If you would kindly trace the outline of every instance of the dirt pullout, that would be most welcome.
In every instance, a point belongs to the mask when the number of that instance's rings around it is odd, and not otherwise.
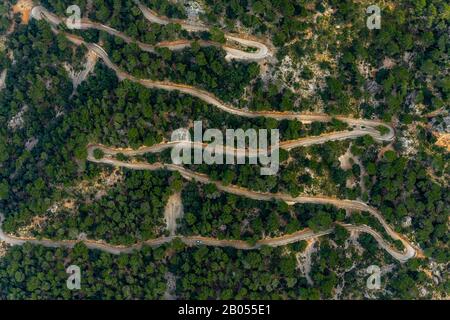
[[[29,22],[30,18],[31,11],[33,7],[33,1],[31,0],[20,0],[13,6],[12,10],[14,14],[19,13],[21,14],[21,20],[23,24],[27,24]]]
[[[164,213],[164,217],[167,225],[167,230],[169,230],[171,236],[175,235],[177,227],[177,220],[183,216],[183,208],[181,196],[181,192],[178,192],[169,197]]]

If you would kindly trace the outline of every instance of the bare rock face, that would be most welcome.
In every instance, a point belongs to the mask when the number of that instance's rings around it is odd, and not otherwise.
[[[433,118],[432,123],[431,121],[434,130],[440,133],[450,133],[450,115],[448,116],[447,116],[440,118],[439,117]]]
[[[39,141],[39,139],[37,139],[33,137],[34,138],[30,138],[25,144],[25,148],[29,151],[30,151],[36,146]]]
[[[23,117],[28,108],[27,106],[24,106],[16,115],[12,117],[12,118],[8,123],[8,127],[12,130],[14,131],[22,128],[24,124],[24,120]]]
[[[381,86],[375,81],[367,81],[366,84],[366,88],[369,93],[373,95],[379,93],[381,89]]]
[[[407,228],[411,226],[412,224],[412,218],[409,216],[407,216],[402,223],[402,227]]]
[[[6,69],[2,71],[0,75],[0,91],[4,89],[6,86],[5,80],[6,81],[7,70]]]
[[[199,16],[204,13],[204,11],[202,7],[198,2],[194,1],[189,1],[185,3],[186,12],[188,17],[188,21],[193,22],[199,22]]]

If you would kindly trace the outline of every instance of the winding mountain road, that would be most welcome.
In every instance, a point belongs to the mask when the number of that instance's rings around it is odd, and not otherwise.
[[[181,27],[183,29],[190,32],[196,32],[209,31],[209,28],[201,23],[196,24],[188,23],[184,20],[172,19],[166,17],[162,17],[137,0],[134,0],[135,4],[139,7],[145,18],[152,23],[160,24],[162,25],[166,25],[170,23],[179,24]]]
[[[218,181],[213,181],[206,175],[195,172],[178,165],[157,163],[153,164],[138,162],[133,163],[120,161],[109,156],[121,153],[129,156],[140,154],[139,151],[123,149],[115,149],[93,144],[88,146],[88,161],[101,164],[105,164],[117,167],[122,167],[134,170],[152,170],[150,171],[163,170],[175,171],[188,180],[193,180],[203,184],[215,184],[218,190],[259,201],[265,201],[280,200],[285,202],[290,205],[299,204],[313,204],[332,205],[336,207],[354,211],[367,212],[377,219],[391,238],[401,241],[405,248],[405,252],[400,252],[392,247],[384,247],[390,254],[400,261],[405,261],[415,256],[417,251],[421,251],[416,248],[406,239],[393,230],[386,222],[378,210],[360,201],[348,200],[343,200],[329,197],[319,196],[305,196],[293,197],[289,195],[281,193],[271,193],[259,192],[233,185],[224,185]],[[366,232],[372,234],[380,244],[382,237],[373,230],[369,231],[361,227],[360,229],[354,229],[354,231]],[[102,149],[105,153],[105,157],[101,159],[96,159],[93,154],[96,148]],[[151,151],[156,152],[157,147]]]
[[[40,245],[51,248],[72,248],[78,243],[83,243],[90,249],[103,251],[112,254],[128,254],[134,251],[142,249],[143,246],[158,247],[178,239],[189,246],[203,245],[221,247],[230,247],[241,250],[255,250],[265,246],[278,247],[331,234],[333,229],[317,232],[307,229],[301,230],[294,233],[274,238],[268,238],[257,241],[253,246],[247,242],[240,240],[224,240],[199,236],[176,236],[162,237],[137,243],[129,246],[113,245],[101,241],[87,240],[77,241],[79,240],[63,240],[59,241],[46,239],[42,239],[19,237],[5,234],[2,229],[2,224],[5,217],[0,212],[0,240],[12,246],[21,246],[27,243],[34,245]],[[361,233],[367,233],[371,234],[381,247],[387,251],[392,257],[403,263],[413,257],[406,253],[400,253],[396,250],[392,249],[377,232],[366,226],[341,225],[350,231]]]
[[[122,153],[131,156],[136,156],[143,155],[147,153],[159,153],[177,146],[181,148],[203,149],[207,147],[208,143],[202,143],[184,140],[186,141],[179,140],[181,141],[172,141],[164,142],[150,146],[144,146],[137,149],[125,148],[114,148],[99,144],[90,145],[89,148],[101,149],[106,155],[115,155]],[[319,136],[308,137],[300,138],[295,140],[283,141],[279,143],[279,148],[288,151],[300,147],[305,147],[324,143],[331,141],[344,140],[361,136],[367,135],[367,131],[346,131],[326,133]],[[215,153],[220,155],[222,154],[226,155],[228,154],[240,157],[242,156],[252,158],[258,157],[259,149],[238,149],[225,146],[222,151],[215,150]]]
[[[203,101],[216,107],[225,112],[239,116],[250,118],[264,117],[279,120],[297,120],[304,123],[319,122],[330,122],[333,117],[325,114],[319,114],[288,112],[264,111],[251,111],[244,109],[240,109],[222,101],[211,93],[202,89],[183,84],[175,83],[168,81],[158,81],[147,79],[141,79],[133,76],[123,71],[111,61],[108,54],[102,47],[97,44],[86,42],[81,38],[71,34],[65,34],[70,41],[77,45],[84,45],[100,57],[108,67],[114,70],[119,79],[124,80],[126,79],[140,84],[148,88],[170,91],[177,91],[198,98]],[[341,133],[342,136],[335,138],[342,139],[353,138],[368,134],[378,141],[392,141],[395,136],[394,128],[389,125],[377,120],[368,120],[351,118],[344,116],[335,116],[334,118],[341,121],[346,123],[354,130],[350,132]],[[32,15],[37,19],[43,18],[50,23],[56,25],[61,24],[61,19],[48,11],[44,7],[38,6],[33,8]],[[379,130],[380,125],[389,131],[385,134],[381,134]],[[128,39],[130,42],[135,40]],[[323,140],[328,138],[319,138]]]
[[[222,45],[223,48],[227,53],[226,59],[231,59],[251,61],[258,61],[263,60],[270,56],[274,56],[274,48],[268,44],[264,44],[261,39],[251,39],[250,35],[226,34],[225,35],[227,42],[235,42],[242,46],[257,49],[253,52],[249,52],[240,50],[227,45]],[[150,22],[165,25],[172,23],[179,24],[181,28],[191,32],[209,31],[210,28],[201,23],[195,24],[184,21],[185,20],[171,19],[166,17],[162,17],[142,4],[137,0],[133,1],[136,3],[146,19]]]
[[[322,122],[329,122],[333,120],[333,117],[323,114],[309,114],[290,112],[260,111],[251,111],[244,109],[240,109],[222,101],[210,92],[192,86],[166,81],[158,81],[147,79],[139,79],[123,71],[109,59],[108,55],[103,48],[96,44],[86,43],[81,39],[72,35],[67,35],[68,39],[77,44],[83,44],[90,50],[94,51],[104,62],[108,67],[114,70],[119,79],[123,80],[126,79],[140,84],[151,89],[159,89],[169,91],[177,91],[197,98],[216,107],[221,110],[228,113],[248,118],[256,118],[261,117],[270,118],[278,120],[297,120],[303,123]],[[392,127],[378,120],[368,120],[351,118],[343,116],[336,116],[334,118],[348,124],[354,131],[345,133],[341,139],[352,137],[356,137],[368,134],[378,141],[392,141],[395,136],[395,132]],[[385,134],[381,134],[379,130],[380,125],[384,127],[389,131]]]
[[[170,164],[129,163],[117,160],[111,157],[120,153],[131,156],[143,154],[149,152],[160,152],[181,142],[172,142],[134,150],[128,149],[117,149],[93,144],[88,146],[88,161],[136,170],[166,170],[179,172],[186,180],[193,180],[205,184],[213,183],[221,191],[261,201],[271,201],[275,199],[284,201],[290,205],[307,203],[316,204],[332,205],[338,208],[369,213],[379,221],[389,236],[395,240],[401,241],[405,248],[402,253],[387,243],[379,233],[367,226],[342,225],[350,231],[367,233],[372,235],[379,245],[398,261],[403,262],[417,256],[421,256],[421,251],[401,235],[394,231],[386,222],[378,210],[360,201],[344,200],[328,197],[292,196],[280,193],[267,193],[254,191],[234,185],[224,185],[216,181],[211,181],[208,176],[189,170],[181,166]],[[121,71],[119,67],[112,63],[104,49],[97,44],[87,43],[79,37],[69,34],[65,34],[69,40],[77,45],[84,45],[102,59],[107,66],[113,70],[121,80],[127,79],[141,84],[146,87],[171,91],[175,90],[198,98],[209,104],[213,105],[226,112],[249,118],[264,117],[280,120],[289,119],[309,123],[314,121],[325,122],[331,121],[332,117],[322,114],[304,114],[289,112],[276,112],[270,111],[256,112],[236,108],[221,101],[211,93],[191,86],[163,81],[155,81],[147,79],[139,79],[127,73]],[[99,241],[87,240],[83,241],[89,248],[101,250],[115,254],[131,252],[142,247],[142,245],[157,246],[167,243],[177,238],[189,245],[195,245],[200,243],[211,246],[233,247],[237,249],[257,249],[263,245],[278,246],[319,237],[332,233],[332,229],[315,233],[308,228],[295,233],[275,238],[262,239],[253,246],[244,241],[238,240],[222,240],[211,238],[194,236],[190,237],[179,236],[165,237],[146,241],[130,246],[115,246]],[[282,142],[281,147],[287,150],[301,146],[306,146],[333,140],[338,140],[358,137],[368,134],[378,141],[392,141],[395,136],[395,131],[391,126],[376,120],[365,120],[338,116],[337,119],[347,123],[353,130],[300,139],[293,141]],[[4,216],[0,214],[0,240],[12,245],[22,245],[27,242],[52,247],[73,247],[78,241],[56,241],[44,239],[20,238],[5,234],[1,228]],[[50,13],[44,8],[39,6],[32,9],[32,15],[37,19],[43,18],[52,24],[57,25],[61,23],[61,19]],[[123,34],[106,26],[84,21],[86,28],[95,27],[122,38],[126,41],[134,41]],[[151,21],[158,23],[167,24],[168,20],[157,16],[150,10],[137,2],[145,17]],[[189,24],[181,24],[184,29],[194,31],[202,31],[203,26],[194,27]],[[93,153],[96,148],[102,149],[105,155],[102,159],[95,159]],[[238,37],[231,40],[253,46],[252,42]],[[234,53],[246,60],[253,59],[239,51]],[[386,134],[381,134],[377,127],[383,126],[389,130]],[[262,43],[257,54],[267,54]]]
[[[322,122],[331,122],[333,118],[346,123],[354,130],[341,133],[336,136],[336,140],[359,137],[367,134],[372,136],[377,142],[392,141],[395,137],[395,131],[391,126],[377,120],[368,120],[351,118],[343,116],[337,116],[333,117],[323,114],[310,114],[290,112],[260,111],[251,111],[244,109],[240,109],[222,101],[211,93],[204,90],[192,86],[166,81],[158,81],[147,79],[140,79],[123,71],[109,59],[109,57],[105,50],[97,44],[87,43],[82,39],[73,35],[66,34],[67,38],[75,44],[79,45],[83,44],[90,50],[96,53],[110,69],[114,70],[119,79],[132,81],[140,84],[145,87],[152,89],[157,89],[169,91],[177,91],[197,98],[216,107],[221,110],[228,113],[248,118],[256,118],[261,117],[270,118],[278,120],[296,120],[303,123]],[[380,125],[387,129],[387,134],[382,134],[379,129]],[[322,139],[331,140],[330,137],[316,139]],[[294,143],[293,148],[297,145]]]
[[[268,46],[260,42],[253,40],[239,37],[238,35],[227,35],[226,37],[229,42],[235,42],[244,47],[254,48],[255,50],[250,52],[244,51],[225,44],[222,45],[213,41],[197,40],[196,42],[201,46],[211,46],[222,47],[227,53],[226,57],[227,61],[231,59],[235,60],[256,61],[263,60],[274,53],[270,51]],[[80,23],[80,30],[90,29],[94,29],[105,32],[113,36],[118,37],[128,44],[133,43],[137,44],[140,49],[147,52],[156,53],[156,47],[164,47],[174,51],[181,50],[191,46],[193,41],[189,40],[163,41],[155,45],[152,45],[135,40],[123,32],[100,23],[83,18]],[[31,15],[34,19],[39,20],[43,18],[48,22],[56,26],[63,24],[63,19],[52,13],[42,6],[37,6],[32,9]],[[145,9],[141,9],[144,15],[149,21],[154,22],[154,19],[148,19],[148,12],[152,12],[151,10],[147,11]],[[145,8],[144,6],[140,5],[140,8]],[[163,25],[168,23],[159,23]],[[201,31],[207,31],[207,29]]]

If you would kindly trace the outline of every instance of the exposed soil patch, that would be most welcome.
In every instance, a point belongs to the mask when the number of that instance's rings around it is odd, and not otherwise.
[[[394,143],[390,143],[390,144],[380,149],[380,150],[377,157],[378,157],[378,160],[381,160],[386,152],[389,151],[395,151],[393,144]]]
[[[29,224],[20,228],[17,232],[17,234],[21,237],[32,237],[32,231],[41,231],[45,222],[46,222],[47,218],[46,216],[37,216],[33,217]]]
[[[353,156],[351,152],[351,148],[349,147],[346,153],[339,157],[338,160],[339,160],[341,169],[346,170],[347,170],[351,169],[353,164],[352,164],[351,160]]]
[[[442,147],[446,148],[448,152],[449,151],[450,153],[450,134],[441,134],[438,138],[436,145]]]
[[[24,24],[28,24],[30,17],[31,11],[33,7],[33,3],[32,0],[19,0],[16,5],[14,5],[12,9],[14,14],[19,13],[21,14],[22,22]]]

